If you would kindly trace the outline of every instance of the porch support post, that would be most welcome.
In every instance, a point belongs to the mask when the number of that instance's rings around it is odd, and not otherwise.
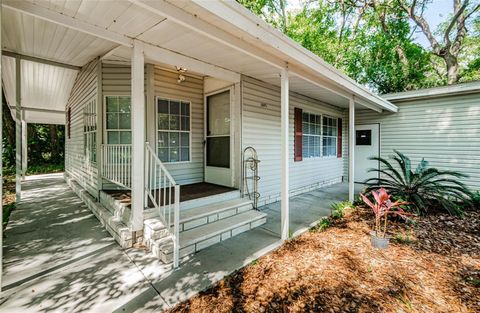
[[[15,119],[16,129],[16,193],[16,203],[18,204],[21,199],[21,189],[22,167],[22,127],[21,122],[22,118],[21,107],[21,59],[17,57],[16,60],[16,111]]]
[[[281,239],[285,240],[289,238],[289,151],[288,146],[289,138],[288,134],[289,130],[289,85],[288,68],[283,68],[281,74]]]
[[[21,123],[21,136],[22,140],[21,141],[22,145],[22,149],[21,153],[22,157],[22,180],[26,180],[25,179],[27,168],[27,161],[28,163],[27,154],[27,123],[25,119],[25,114],[26,114],[25,110],[22,110],[21,113],[22,118]]]
[[[132,185],[131,189],[132,199],[131,222],[131,229],[133,233],[132,242],[136,243],[137,233],[143,229],[144,193],[144,173],[145,133],[145,105],[144,82],[144,56],[143,43],[134,40],[134,42],[131,64],[131,81],[132,91],[131,99],[132,127]]]
[[[2,226],[0,232],[0,294],[2,291],[3,271],[3,158],[0,157],[0,198],[2,201],[0,201],[0,216],[2,216]],[[3,138],[3,95],[2,98],[2,109],[0,109],[0,138],[4,139]],[[1,4],[1,0],[0,1],[0,47],[2,47],[2,14],[3,10]],[[2,77],[1,59],[2,61],[2,52],[0,48],[0,81]],[[0,144],[0,155],[3,156],[3,144]],[[4,95],[3,94],[3,84],[0,83],[0,94]]]
[[[348,187],[349,201],[353,202],[354,198],[354,154],[355,132],[355,110],[354,99],[350,97],[349,104],[349,137],[348,135],[349,141],[349,147],[348,152],[349,150],[348,175]]]

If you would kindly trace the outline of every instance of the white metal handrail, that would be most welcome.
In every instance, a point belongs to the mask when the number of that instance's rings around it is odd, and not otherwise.
[[[132,181],[132,173],[131,169],[132,161],[132,148],[131,144],[104,144],[102,147],[102,177],[112,182],[124,187],[131,189]]]
[[[150,145],[146,141],[145,148],[145,206],[150,201],[158,212],[159,217],[167,228],[173,240],[173,262],[175,269],[179,264],[179,222],[180,186],[175,181]]]

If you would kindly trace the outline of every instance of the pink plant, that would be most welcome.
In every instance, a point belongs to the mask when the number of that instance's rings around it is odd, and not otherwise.
[[[375,221],[374,230],[377,237],[385,238],[386,230],[387,229],[388,215],[396,215],[402,217],[406,219],[409,214],[403,210],[400,206],[409,203],[399,201],[391,202],[391,197],[383,187],[378,192],[374,191],[371,192],[375,200],[373,203],[364,195],[360,193],[363,200],[373,211],[375,216]],[[383,224],[383,232],[381,227],[382,223],[382,218],[384,219]]]

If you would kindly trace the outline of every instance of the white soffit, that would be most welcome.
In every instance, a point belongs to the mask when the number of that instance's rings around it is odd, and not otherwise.
[[[64,124],[64,113],[66,104],[77,75],[77,71],[75,70],[25,60],[21,60],[21,84],[22,106],[27,113],[26,116],[27,122],[36,123],[52,123],[60,121]],[[3,67],[2,68],[2,77],[5,95],[8,103],[10,107],[14,107],[16,103],[15,94],[16,75],[15,68],[15,58],[2,56]],[[63,115],[62,119],[58,119],[58,114]]]

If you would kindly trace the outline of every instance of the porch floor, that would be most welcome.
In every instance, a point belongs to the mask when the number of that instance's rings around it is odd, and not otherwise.
[[[196,183],[184,185],[181,185],[180,192],[180,202],[192,200],[210,196],[224,193],[236,190],[236,189],[205,182],[199,182],[201,183]],[[102,190],[106,193],[125,204],[130,207],[131,201],[131,190]],[[160,199],[159,203],[163,204],[164,194],[167,193],[167,201],[168,199],[168,192],[163,188],[156,190],[156,200]],[[153,207],[153,205],[149,199],[148,207]],[[171,190],[171,196],[173,200],[173,187]]]
[[[268,253],[283,243],[279,240],[280,224],[280,204],[276,203],[261,207],[262,211],[268,213],[266,224],[210,247],[182,260],[180,268],[175,271],[145,251],[136,249],[122,250],[108,234],[94,216],[66,185],[61,175],[30,176],[23,185],[22,202],[12,214],[6,233],[4,253],[4,277],[2,298],[0,302],[0,311],[45,312],[58,311],[153,312],[159,312],[187,299],[237,269]],[[338,184],[290,198],[290,229],[295,235],[306,230],[308,226],[330,212],[330,202],[345,200],[347,193],[347,184]]]

